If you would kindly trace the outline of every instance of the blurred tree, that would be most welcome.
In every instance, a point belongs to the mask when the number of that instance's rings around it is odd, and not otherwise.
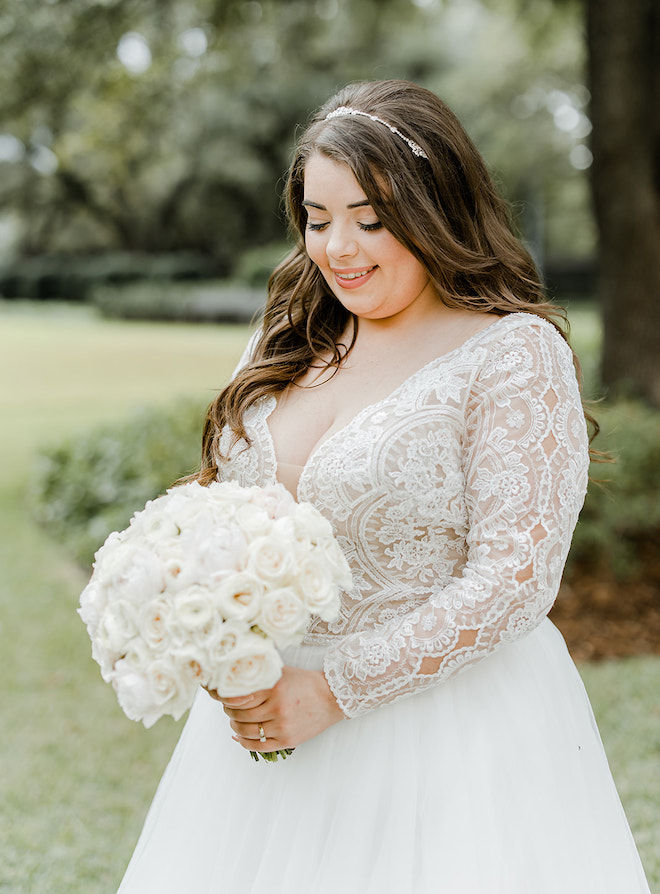
[[[600,283],[604,320],[604,346],[602,358],[602,377],[605,384],[637,393],[660,409],[660,170],[660,7],[657,0],[587,0],[587,15],[594,161],[592,182],[600,240]]]
[[[541,210],[524,223],[529,236],[550,243],[555,252],[587,253],[592,245],[581,162],[572,157],[588,126],[579,74],[583,57],[577,18],[571,8],[557,9],[550,0],[533,0],[529,13],[521,16],[514,0],[501,0],[489,7],[476,0],[360,0],[260,0],[6,0],[0,11],[3,63],[0,72],[0,207],[20,211],[22,253],[117,248],[157,251],[195,249],[215,256],[228,271],[243,248],[284,238],[278,195],[296,125],[341,84],[356,78],[408,77],[430,86],[454,105],[515,201]]]

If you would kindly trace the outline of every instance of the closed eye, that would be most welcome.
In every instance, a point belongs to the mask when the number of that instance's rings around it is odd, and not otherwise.
[[[383,226],[381,222],[378,221],[370,224],[358,223],[358,226],[361,230],[366,232],[379,230]],[[328,222],[324,222],[314,223],[308,220],[307,227],[310,231],[319,232],[323,230],[328,226]]]

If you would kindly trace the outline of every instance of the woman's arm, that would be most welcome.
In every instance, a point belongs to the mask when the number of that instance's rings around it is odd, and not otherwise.
[[[574,528],[586,489],[588,458],[586,429],[570,349],[550,325],[542,322],[517,329],[522,338],[516,348],[489,356],[474,383],[465,427],[464,467],[469,515],[468,558],[460,577],[445,587],[430,588],[426,604],[374,630],[350,634],[331,646],[325,660],[325,674],[344,715],[352,717],[440,682],[535,628],[546,615],[556,596]]]

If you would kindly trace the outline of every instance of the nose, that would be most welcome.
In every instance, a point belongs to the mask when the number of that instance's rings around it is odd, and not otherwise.
[[[335,224],[331,227],[326,246],[326,253],[329,259],[334,259],[339,260],[343,258],[352,257],[357,253],[358,249],[357,243],[354,234],[350,231],[348,226]]]

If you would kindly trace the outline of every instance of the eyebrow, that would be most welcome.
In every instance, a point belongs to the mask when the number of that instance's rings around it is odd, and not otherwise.
[[[371,205],[370,201],[366,198],[365,200],[354,203],[349,204],[346,206],[348,209],[352,209]],[[303,200],[302,205],[312,207],[319,210],[327,211],[326,207],[320,204],[307,200]]]

